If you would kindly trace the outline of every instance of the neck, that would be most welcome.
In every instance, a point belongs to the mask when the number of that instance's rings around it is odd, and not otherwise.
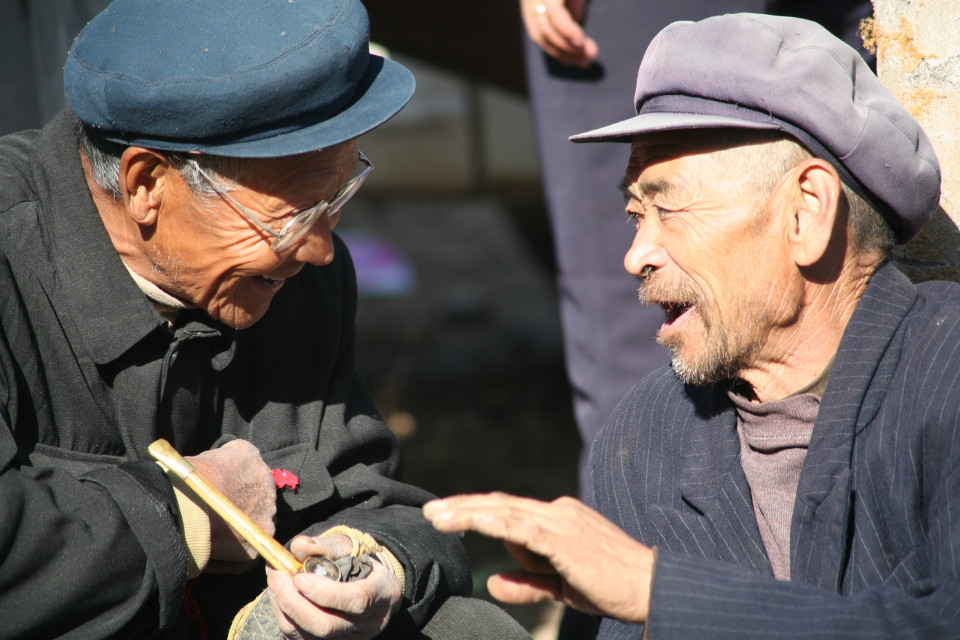
[[[823,283],[806,280],[794,314],[770,331],[765,342],[749,367],[742,370],[739,377],[753,388],[753,400],[761,402],[782,399],[808,386],[820,376],[834,357],[846,327],[878,263],[874,260],[851,260],[846,262],[838,278],[834,282]]]

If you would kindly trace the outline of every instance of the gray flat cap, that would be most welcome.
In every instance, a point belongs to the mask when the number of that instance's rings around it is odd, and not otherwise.
[[[871,71],[857,52],[814,22],[801,19],[754,14],[732,14],[709,18],[698,22],[676,22],[663,29],[649,45],[639,68],[635,97],[636,117],[569,138],[574,142],[631,141],[636,135],[661,131],[708,128],[736,128],[783,131],[800,141],[815,155],[834,164],[846,184],[870,202],[893,224],[900,243],[911,240],[936,211],[940,196],[940,168],[929,140],[919,125]]]

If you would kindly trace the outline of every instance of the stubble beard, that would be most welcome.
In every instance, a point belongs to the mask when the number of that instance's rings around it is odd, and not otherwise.
[[[685,331],[665,338],[659,331],[655,340],[670,351],[673,371],[683,382],[696,386],[704,386],[727,382],[736,379],[762,345],[759,317],[747,309],[748,305],[741,303],[734,310],[733,317],[726,320],[722,317],[716,305],[708,303],[692,283],[685,280],[668,287],[641,277],[638,297],[643,304],[655,304],[661,300],[682,301],[696,306],[691,312],[697,316],[689,318]],[[700,346],[684,350],[684,346],[697,342]],[[694,330],[700,336],[690,335]]]

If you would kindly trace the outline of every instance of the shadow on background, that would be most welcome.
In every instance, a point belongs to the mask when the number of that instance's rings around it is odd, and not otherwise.
[[[406,454],[405,479],[438,495],[499,490],[544,499],[576,494],[576,464],[579,446],[562,359],[560,330],[552,275],[517,229],[507,204],[494,197],[357,195],[338,227],[356,262],[361,292],[358,314],[358,366],[384,419],[403,443]],[[499,542],[468,534],[464,541],[471,558],[476,596],[489,598],[484,585],[489,574],[516,566]],[[553,609],[541,606],[507,608],[527,629],[534,630]]]

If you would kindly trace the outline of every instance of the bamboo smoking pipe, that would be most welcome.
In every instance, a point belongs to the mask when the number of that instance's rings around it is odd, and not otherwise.
[[[160,462],[181,479],[230,526],[259,553],[270,566],[277,570],[284,571],[292,575],[303,571],[303,565],[282,545],[266,533],[217,488],[208,481],[164,439],[160,439],[148,445],[148,451],[152,457]]]

